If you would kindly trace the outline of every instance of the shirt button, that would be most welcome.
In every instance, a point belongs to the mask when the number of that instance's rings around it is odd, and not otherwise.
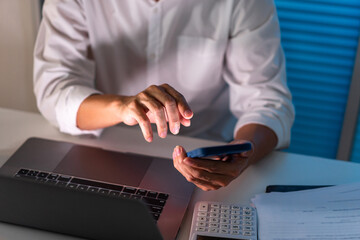
[[[152,53],[149,55],[150,59],[155,59],[156,55],[153,53]]]
[[[158,8],[154,8],[153,12],[156,13],[158,12]]]

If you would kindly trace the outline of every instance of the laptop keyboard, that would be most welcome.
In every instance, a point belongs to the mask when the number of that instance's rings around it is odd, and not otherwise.
[[[108,195],[118,197],[141,200],[147,205],[151,213],[156,221],[158,220],[163,209],[169,196],[168,194],[137,188],[126,186],[112,184],[101,182],[80,178],[58,174],[56,173],[39,171],[31,169],[20,169],[15,175],[15,177],[25,178],[31,180],[39,182],[61,186],[66,188],[75,189],[82,191],[90,192],[95,194]]]

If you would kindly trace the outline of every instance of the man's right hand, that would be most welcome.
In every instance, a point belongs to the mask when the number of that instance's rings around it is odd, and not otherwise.
[[[173,88],[167,84],[163,84],[159,86],[153,85],[134,96],[102,95],[91,95],[83,101],[79,108],[77,116],[77,124],[80,129],[88,130],[107,127],[123,122],[128,125],[134,125],[139,124],[145,139],[150,143],[153,138],[153,133],[151,127],[151,123],[156,123],[158,133],[161,138],[165,138],[167,134],[168,128],[167,121],[169,124],[170,133],[177,134],[180,129],[180,124],[186,126],[190,126],[190,120],[194,114],[183,96]]]

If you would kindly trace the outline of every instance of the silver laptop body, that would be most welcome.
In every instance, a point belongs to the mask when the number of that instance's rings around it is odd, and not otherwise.
[[[22,168],[33,171],[57,174],[63,176],[70,176],[75,180],[87,182],[88,181],[103,184],[120,185],[130,190],[133,188],[145,190],[149,193],[154,192],[168,196],[157,221],[157,225],[164,239],[175,239],[185,213],[193,191],[194,185],[190,183],[174,168],[172,160],[149,156],[131,153],[125,153],[106,150],[98,148],[69,143],[37,138],[30,138],[18,149],[0,169],[0,174],[7,176],[16,176]]]

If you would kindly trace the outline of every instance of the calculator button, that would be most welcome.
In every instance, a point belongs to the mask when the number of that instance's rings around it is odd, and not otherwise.
[[[231,214],[241,214],[241,211],[239,210],[233,210],[232,209]]]
[[[218,223],[219,221],[219,219],[217,218],[210,218],[210,222],[213,223]]]
[[[204,227],[198,227],[197,226],[196,231],[200,232],[204,232],[208,231],[208,229]]]
[[[205,212],[198,212],[198,216],[202,217],[206,217],[207,215],[207,213]]]
[[[246,215],[251,216],[252,215],[252,211],[244,211],[243,214]]]
[[[209,231],[211,233],[218,233],[219,231],[219,229],[217,228],[210,228]]]
[[[245,220],[244,225],[251,226],[253,225],[251,221],[246,221]]]
[[[219,228],[219,224],[217,223],[211,223],[210,222],[209,227],[214,228]]]
[[[198,221],[206,222],[207,220],[207,218],[205,217],[198,217],[197,220]]]
[[[230,230],[224,229],[220,229],[219,233],[224,234],[229,234],[230,232]]]
[[[243,210],[246,211],[251,211],[253,209],[250,207],[244,207]]]
[[[253,227],[245,226],[243,227],[243,231],[253,231],[254,230]]]
[[[195,224],[199,227],[206,227],[207,226],[206,222],[198,222]]]
[[[240,220],[241,218],[241,216],[237,215],[231,215],[231,219],[234,220]]]
[[[231,225],[231,229],[235,230],[239,230],[242,228],[238,225]]]
[[[214,217],[218,218],[219,216],[219,214],[217,213],[210,213],[210,217]]]
[[[220,208],[220,204],[211,204],[211,208]]]
[[[231,230],[231,234],[234,235],[242,235],[242,232],[238,230]]]
[[[239,206],[234,205],[230,208],[233,210],[241,210],[241,207]]]
[[[251,232],[246,231],[242,234],[245,236],[250,236],[255,235]]]
[[[198,209],[200,211],[208,211],[208,204],[206,203],[200,203]]]
[[[226,209],[221,209],[221,213],[228,214],[232,213],[231,212],[230,210]]]
[[[228,219],[220,219],[220,223],[225,224],[229,224],[230,222],[230,220]]]
[[[242,225],[242,221],[238,220],[231,220],[231,224],[236,225]]]
[[[213,213],[219,213],[221,211],[218,209],[211,209],[210,212]]]
[[[230,206],[228,205],[223,205],[222,204],[221,209],[230,209]]]
[[[221,213],[220,218],[230,218],[230,215],[226,214],[222,214]]]
[[[221,224],[220,227],[222,229],[229,229],[230,227],[230,225],[228,224]]]
[[[244,219],[246,221],[251,221],[252,219],[252,217],[250,216],[245,216]]]

